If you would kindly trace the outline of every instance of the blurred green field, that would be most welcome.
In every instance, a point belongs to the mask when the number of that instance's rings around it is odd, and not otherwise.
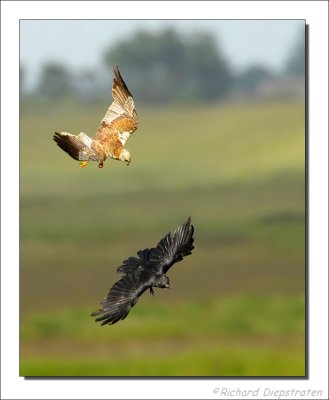
[[[20,375],[45,376],[299,376],[305,375],[304,308],[305,267],[304,108],[303,102],[289,101],[157,109],[139,107],[140,127],[126,145],[132,155],[131,166],[109,159],[101,171],[94,162],[83,169],[56,146],[52,139],[53,131],[84,132],[93,134],[108,105],[101,102],[92,106],[80,105],[68,101],[60,104],[22,104],[20,121]],[[154,297],[144,294],[125,320],[113,326],[100,327],[89,316],[118,277],[115,270],[122,260],[143,248],[155,245],[158,239],[184,221],[190,214],[196,230],[194,253],[169,271],[172,291],[157,290]]]

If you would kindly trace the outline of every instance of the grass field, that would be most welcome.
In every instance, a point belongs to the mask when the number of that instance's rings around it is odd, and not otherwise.
[[[53,131],[84,132],[93,134],[107,107],[106,103],[87,107],[68,102],[60,104],[22,105],[21,110],[20,139],[20,371],[20,375],[79,376],[301,376],[305,374],[304,333],[305,242],[304,165],[304,107],[302,101],[201,106],[187,109],[139,109],[140,127],[126,145],[132,155],[131,166],[110,159],[100,171],[94,162],[83,169],[56,146],[52,139]],[[117,278],[115,270],[122,260],[143,248],[155,245],[158,239],[184,221],[190,214],[195,228],[195,249],[192,255],[169,271],[172,291],[157,290],[154,297],[145,294],[126,320],[112,326],[99,327],[89,316]]]

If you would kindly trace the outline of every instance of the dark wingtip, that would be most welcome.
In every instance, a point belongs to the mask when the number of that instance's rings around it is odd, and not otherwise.
[[[118,64],[115,64],[115,67],[113,69],[114,75],[118,80],[122,80],[122,79],[119,68]]]
[[[73,159],[78,160],[79,160],[79,149],[75,143],[67,136],[60,134],[62,133],[55,132],[53,136],[53,139],[61,149],[70,155]]]
[[[112,325],[113,323],[113,322],[106,320],[102,322],[101,321],[101,326],[107,325],[105,324]],[[99,322],[98,318],[96,321]]]
[[[101,312],[100,308],[99,310],[97,310],[91,313],[90,316],[92,317],[100,314]]]
[[[53,139],[57,144],[60,148],[61,146],[61,144],[63,141],[64,140],[62,135],[60,134],[62,133],[56,132],[53,135]]]
[[[191,216],[189,216],[186,221],[186,222],[181,225],[185,226],[189,228],[190,226],[193,230],[194,229],[193,225],[191,223]]]
[[[60,137],[61,139],[61,136],[59,132],[55,132],[53,135],[53,140],[57,142],[57,139],[58,141]]]

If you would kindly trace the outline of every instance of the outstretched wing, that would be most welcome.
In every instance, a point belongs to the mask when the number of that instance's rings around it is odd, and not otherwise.
[[[172,265],[182,260],[186,256],[192,254],[194,238],[193,239],[194,227],[190,223],[190,216],[187,221],[183,224],[178,227],[173,233],[169,233],[158,243],[152,256],[153,258],[157,259],[159,263],[158,268],[160,273],[165,274],[169,269]]]
[[[91,316],[100,315],[96,319],[96,321],[102,321],[102,325],[115,323],[126,318],[130,310],[136,303],[140,295],[147,289],[151,287],[150,281],[151,275],[151,271],[135,271],[125,275],[113,285],[107,297],[102,300],[100,309],[92,313]]]
[[[84,133],[82,131],[79,135],[75,135],[65,132],[60,132],[62,133],[55,132],[53,139],[62,150],[63,150],[76,160],[85,161],[92,160],[97,161],[99,158],[95,148],[93,145],[93,140]]]
[[[137,252],[137,257],[130,257],[127,259],[123,261],[121,266],[117,268],[117,272],[121,272],[126,273],[130,272],[146,267],[151,267],[155,265],[156,262],[157,264],[157,259],[152,257],[156,249],[154,248],[150,248],[152,249],[146,248],[148,249],[141,250]]]
[[[163,238],[159,242],[155,248],[141,250],[137,253],[138,257],[131,257],[124,261],[121,266],[117,269],[118,272],[129,273],[141,267],[145,267],[154,270],[156,273],[165,274],[173,264],[182,260],[186,256],[191,254],[194,248],[193,244],[194,240],[193,236],[194,228],[190,221],[190,216],[187,221],[176,229],[173,233],[169,233]]]
[[[120,73],[118,66],[114,67],[114,75],[112,87],[112,95],[114,100],[106,113],[96,134],[95,139],[101,142],[108,141],[119,141],[123,147],[130,136],[138,127],[138,119],[132,94],[131,94]]]

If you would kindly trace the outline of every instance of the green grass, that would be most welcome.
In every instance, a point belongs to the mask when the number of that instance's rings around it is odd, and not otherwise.
[[[21,375],[38,376],[105,376],[109,377],[126,376],[138,376],[142,377],[153,376],[182,377],[205,376],[223,377],[234,376],[305,376],[303,365],[305,359],[299,355],[304,349],[291,343],[291,349],[288,354],[285,348],[277,350],[275,346],[271,349],[268,344],[258,347],[256,353],[253,342],[248,349],[246,343],[240,344],[228,345],[224,342],[222,347],[217,344],[206,347],[201,346],[195,350],[185,352],[175,351],[167,355],[160,356],[156,354],[152,356],[145,352],[132,356],[111,360],[111,358],[99,360],[88,358],[84,359],[63,361],[63,359],[40,359],[26,360],[21,368]]]
[[[56,146],[52,139],[53,131],[84,132],[93,134],[108,104],[83,106],[71,103],[57,104],[22,105],[20,124],[20,247],[21,375],[28,375],[271,375],[304,375],[304,268],[305,264],[304,143],[304,108],[302,102],[287,102],[200,106],[191,108],[139,109],[140,127],[126,145],[133,157],[129,169],[124,163],[108,160],[101,171],[94,162],[83,169]],[[155,298],[144,295],[126,320],[114,326],[101,328],[88,316],[118,277],[114,272],[122,260],[143,248],[152,246],[166,233],[184,221],[189,214],[195,227],[195,249],[192,255],[169,271],[172,291],[157,290]]]
[[[106,375],[111,376],[128,375],[141,376],[145,375],[188,376],[207,375],[211,376],[248,375],[303,375],[304,356],[303,352],[304,320],[304,300],[302,296],[274,296],[270,298],[263,296],[236,296],[192,303],[140,305],[132,310],[129,319],[122,323],[109,327],[101,327],[89,319],[87,309],[78,309],[38,314],[22,320],[21,333],[25,339],[22,343],[21,350],[24,355],[21,362],[21,375]],[[37,348],[43,352],[43,358],[35,357],[34,352]]]

